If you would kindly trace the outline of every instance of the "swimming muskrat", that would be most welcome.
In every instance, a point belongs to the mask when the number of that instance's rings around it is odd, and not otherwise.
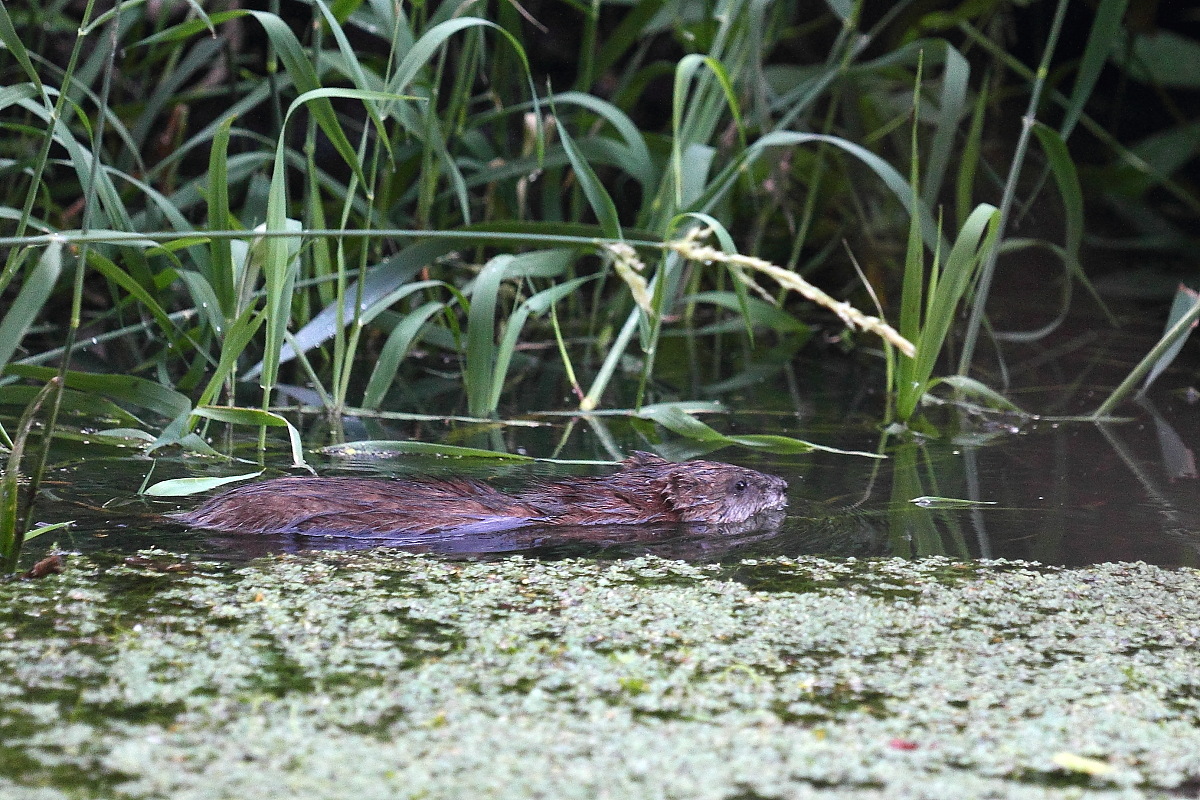
[[[285,477],[238,487],[219,494],[193,511],[167,515],[194,527],[242,533],[293,533],[313,535],[377,535],[425,532],[485,533],[532,525],[623,525],[657,523],[741,523],[762,512],[785,507],[787,483],[780,478],[733,465],[704,461],[673,463],[649,453],[636,452],[623,462],[621,471],[602,477],[572,477],[536,484],[516,494],[506,494],[481,481],[464,478],[369,479],[346,477]]]

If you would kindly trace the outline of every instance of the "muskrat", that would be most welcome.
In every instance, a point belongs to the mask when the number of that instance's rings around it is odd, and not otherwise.
[[[536,484],[516,494],[506,494],[479,480],[460,478],[369,479],[346,477],[285,477],[238,487],[221,493],[193,511],[167,515],[194,527],[242,533],[286,533],[316,535],[378,535],[425,532],[486,533],[531,525],[636,525],[652,523],[741,523],[764,511],[785,507],[787,482],[779,478],[741,467],[706,461],[674,463],[649,453],[636,452],[622,462],[622,470],[604,477],[572,477]]]

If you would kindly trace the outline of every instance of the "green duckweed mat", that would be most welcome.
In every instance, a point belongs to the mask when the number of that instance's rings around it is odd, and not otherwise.
[[[114,564],[71,555],[64,574],[0,585],[0,796],[9,800],[108,797],[153,798],[801,798],[805,797],[928,798],[1195,797],[1200,785],[1200,573],[1125,563],[1065,571],[1012,562],[760,560],[711,567],[649,558],[623,562],[506,560],[463,563],[382,550],[356,554],[310,553],[232,565],[197,563],[157,551]]]

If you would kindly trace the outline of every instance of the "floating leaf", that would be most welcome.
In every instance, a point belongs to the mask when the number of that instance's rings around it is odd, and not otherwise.
[[[143,493],[148,496],[169,497],[189,496],[210,490],[231,483],[252,479],[262,475],[262,471],[221,477],[201,477],[172,479],[161,481],[147,488]]]
[[[387,458],[399,455],[430,455],[453,458],[477,458],[516,461],[534,461],[528,456],[474,448],[414,441],[376,440],[366,440],[357,442],[329,446],[321,449],[322,453],[342,458],[359,457]]]
[[[996,505],[995,501],[975,501],[966,499],[931,496],[919,496],[908,501],[921,508],[942,510],[946,509],[953,509],[972,508],[981,506]]]
[[[782,435],[726,435],[720,433],[676,406],[664,405],[644,407],[635,415],[640,418],[651,420],[677,434],[695,441],[723,445],[737,445],[779,454],[792,454],[809,452],[816,450],[841,454],[863,456],[873,458],[885,458],[881,455],[862,451],[847,451],[829,447]]]
[[[75,523],[74,519],[67,521],[54,523],[34,528],[27,532],[24,538],[26,542],[45,533],[55,530],[65,528]]]
[[[1068,771],[1095,776],[1103,775],[1111,772],[1113,768],[1107,763],[1097,759],[1081,756],[1066,751],[1057,753],[1052,757],[1052,761],[1058,766]]]
[[[151,444],[158,438],[146,431],[132,428],[114,428],[96,432],[91,438],[107,440],[112,444]]]

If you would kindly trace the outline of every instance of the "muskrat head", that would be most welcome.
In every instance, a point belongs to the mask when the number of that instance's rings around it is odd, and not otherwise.
[[[787,504],[786,492],[787,484],[783,479],[749,469],[723,463],[703,461],[672,463],[646,453],[637,453],[627,461],[643,467],[654,466],[666,472],[666,493],[671,504],[682,520],[687,522],[726,523],[742,522],[764,511],[782,508]]]

